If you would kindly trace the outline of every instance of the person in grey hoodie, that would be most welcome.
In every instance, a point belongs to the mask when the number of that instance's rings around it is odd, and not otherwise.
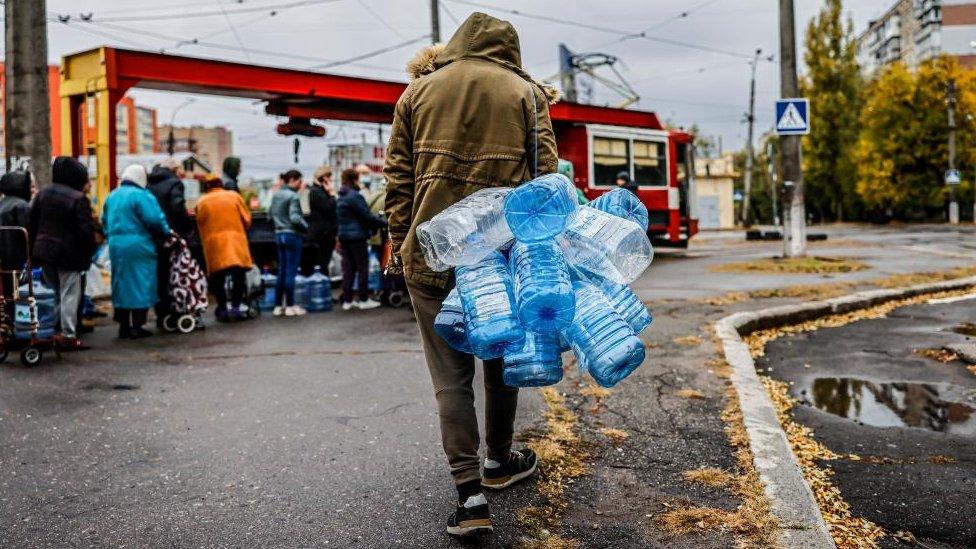
[[[304,234],[308,231],[308,226],[303,216],[298,193],[304,186],[302,174],[296,170],[289,170],[281,175],[283,185],[273,198],[269,209],[269,213],[275,228],[278,257],[278,275],[275,294],[276,304],[273,312],[274,316],[297,316],[304,315],[306,311],[300,306],[296,304],[294,295],[295,281],[300,266]]]

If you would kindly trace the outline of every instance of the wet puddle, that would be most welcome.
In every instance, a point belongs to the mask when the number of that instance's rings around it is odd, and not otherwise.
[[[799,388],[799,400],[822,411],[841,417],[855,420],[866,425],[881,427],[910,427],[961,435],[976,435],[976,403],[972,394],[966,395],[967,389],[954,387],[947,384],[930,384],[903,382],[878,382],[852,378],[817,378],[807,387]]]

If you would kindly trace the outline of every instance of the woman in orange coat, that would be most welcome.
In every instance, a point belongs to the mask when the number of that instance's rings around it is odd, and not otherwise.
[[[221,178],[213,174],[203,181],[205,193],[199,200],[196,207],[196,217],[210,279],[210,288],[217,300],[216,319],[220,321],[242,320],[249,317],[241,308],[246,294],[246,274],[253,264],[249,249],[246,231],[251,226],[251,214],[239,192],[224,190]],[[229,276],[232,284],[229,309],[226,282]]]

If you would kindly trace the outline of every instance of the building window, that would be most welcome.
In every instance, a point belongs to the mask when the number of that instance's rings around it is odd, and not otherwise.
[[[634,154],[634,179],[640,186],[667,186],[667,160],[665,143],[661,142],[643,141],[634,140],[633,144]]]
[[[614,186],[617,174],[622,171],[630,174],[630,142],[626,139],[619,139],[600,137],[593,137],[593,159],[594,165],[593,184],[603,186]]]

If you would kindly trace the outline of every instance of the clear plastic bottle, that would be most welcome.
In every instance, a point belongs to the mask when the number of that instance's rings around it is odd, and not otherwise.
[[[464,316],[463,307],[457,288],[451,290],[442,304],[442,308],[435,318],[434,329],[453,349],[465,353],[471,353],[472,351],[468,338],[467,327]]]
[[[444,271],[453,266],[463,266],[474,265],[512,239],[513,235],[504,217],[503,206],[504,197],[513,189],[502,187],[479,190],[449,207],[418,227],[418,236],[427,265],[435,271]]]
[[[37,327],[37,337],[47,339],[54,337],[56,320],[54,315],[55,303],[55,293],[53,288],[44,284],[38,270],[35,271],[34,285]],[[29,339],[31,335],[31,319],[28,295],[28,285],[24,284],[18,290],[19,296],[14,305],[14,325],[15,339]]]
[[[526,330],[547,333],[553,333],[566,326],[572,321],[575,307],[575,300],[568,266],[559,247],[553,240],[528,243],[518,241],[511,247],[509,265],[512,274],[519,318]]]
[[[595,281],[618,314],[627,322],[635,334],[639,334],[652,323],[653,317],[647,308],[629,286],[604,279]]]
[[[577,303],[576,314],[571,325],[564,330],[564,335],[572,346],[581,368],[588,372],[600,386],[611,387],[629,375],[643,362],[645,351],[643,344],[635,335],[630,327],[613,308],[598,287],[586,281],[578,280],[573,282]]]
[[[332,307],[332,300],[331,281],[321,272],[321,267],[316,265],[313,273],[307,280],[309,299],[308,311],[313,312],[321,312],[330,311]]]
[[[379,259],[374,251],[370,248],[369,252],[368,267],[368,285],[370,290],[377,292],[381,290],[381,267]]]
[[[653,249],[645,231],[637,223],[601,211],[587,205],[578,207],[564,231],[557,239],[568,263],[592,275],[609,279],[617,283],[628,284],[637,278],[650,264],[653,258]]]
[[[550,239],[563,231],[570,215],[578,207],[578,200],[572,183],[562,174],[553,173],[542,176],[519,186],[509,193],[504,200],[504,212],[507,223],[515,238],[523,242],[531,242]]]
[[[275,296],[275,291],[277,280],[277,276],[272,273],[266,266],[262,273],[261,278],[264,294],[260,303],[260,307],[262,311],[270,311],[274,308],[276,303]]]
[[[525,332],[517,316],[514,301],[512,281],[504,256],[499,251],[492,251],[489,255],[475,265],[457,267],[456,272],[457,287],[462,303],[465,317],[467,321],[468,337],[473,353],[483,360],[501,357],[507,348],[520,346],[524,343]]]
[[[308,278],[299,273],[295,279],[294,293],[295,305],[298,305],[308,310],[310,306],[310,294],[308,288]]]
[[[510,387],[540,387],[552,385],[559,382],[563,376],[562,360],[557,337],[554,333],[544,333],[527,332],[524,344],[520,349],[510,349],[505,352],[504,359],[503,382]]]
[[[589,203],[590,206],[615,216],[634,221],[646,231],[648,227],[649,220],[649,216],[647,208],[633,192],[623,188],[616,188],[606,193]]]

